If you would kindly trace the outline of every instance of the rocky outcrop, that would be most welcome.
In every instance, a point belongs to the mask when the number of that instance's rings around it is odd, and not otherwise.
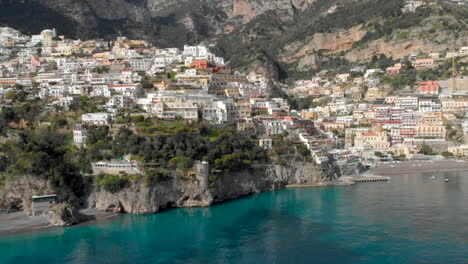
[[[348,29],[330,33],[316,33],[304,42],[297,41],[288,45],[284,49],[284,53],[281,60],[285,63],[292,63],[297,62],[297,70],[304,71],[317,68],[317,54],[332,54],[352,49],[353,45],[364,37],[367,31],[363,28],[362,24]],[[294,55],[287,55],[292,53]]]
[[[25,175],[20,177],[8,178],[0,188],[0,209],[5,211],[22,210],[26,212],[26,214],[31,215],[31,197],[34,195],[43,195],[55,193],[53,187],[50,183],[43,179],[29,175]]]
[[[65,0],[0,0],[0,24],[18,27],[26,32],[39,31],[45,27],[57,27],[58,31],[77,38],[102,37],[112,37],[124,35],[152,40],[156,43],[166,43],[170,40],[179,42],[172,36],[168,36],[168,33],[185,35],[192,40],[199,40],[223,32],[227,25],[240,26],[267,12],[274,12],[287,20],[293,19],[296,10],[303,10],[316,0],[184,0],[89,0],[85,1]],[[184,44],[182,43],[170,43],[171,46]],[[17,18],[21,14],[21,20]]]
[[[114,192],[106,191],[103,187],[92,185],[85,198],[87,207],[109,212],[137,214],[151,214],[165,208],[180,207],[205,207],[217,202],[259,192],[278,190],[289,184],[313,184],[319,182],[328,175],[354,174],[355,168],[345,169],[343,173],[337,172],[337,166],[326,166],[320,169],[310,163],[292,162],[286,165],[277,165],[257,164],[246,170],[217,173],[213,170],[211,176],[208,163],[198,162],[195,167],[196,174],[186,174],[174,172],[171,177],[149,182],[142,177],[129,182],[118,191]],[[36,177],[24,176],[8,180],[0,189],[1,206],[5,208],[12,204],[21,204],[18,209],[22,209],[30,214],[31,206],[30,198],[34,195],[41,195],[53,193],[58,193],[60,198],[60,194],[68,191],[54,188],[47,182]],[[45,213],[52,225],[69,226],[87,220],[85,216],[78,213],[73,205],[57,204]]]
[[[133,214],[149,214],[157,212],[161,209],[175,207],[200,207],[209,206],[216,202],[239,197],[245,195],[284,188],[287,184],[298,183],[308,183],[317,182],[321,179],[322,171],[315,169],[313,165],[296,163],[287,166],[269,165],[258,165],[248,170],[224,173],[217,175],[199,174],[195,177],[189,178],[179,176],[168,180],[158,182],[147,187],[142,180],[136,180],[129,186],[115,193],[109,192],[99,187],[95,187],[88,198],[88,206],[102,210],[123,212]]]
[[[45,212],[45,215],[49,221],[50,225],[56,226],[60,226],[64,227],[74,225],[84,221],[90,218],[81,214],[75,209],[63,203],[59,203],[51,207],[50,211]]]
[[[189,179],[185,180],[178,178],[155,183],[151,186],[147,186],[142,180],[133,181],[129,186],[117,192],[113,193],[107,191],[97,186],[91,193],[88,199],[88,206],[107,211],[118,212],[123,212],[133,214],[148,214],[158,212],[161,208],[207,206],[212,205],[213,199],[208,189],[208,186],[195,179]]]
[[[300,43],[296,42],[292,44],[285,48],[286,50],[295,46],[301,48],[293,55],[296,57],[301,57],[305,55],[319,51],[325,54],[330,54],[348,50],[353,47],[354,43],[362,39],[367,32],[363,27],[363,25],[359,25],[348,29],[335,32],[331,33],[316,33],[310,38],[304,42]]]

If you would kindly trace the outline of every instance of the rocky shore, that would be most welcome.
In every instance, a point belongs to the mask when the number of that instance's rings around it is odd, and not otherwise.
[[[46,215],[35,216],[31,216],[27,215],[24,211],[17,211],[19,212],[7,213],[0,213],[0,236],[14,235],[17,234],[34,231],[56,228],[62,225],[52,225],[50,221]],[[85,222],[80,222],[79,225],[86,224],[90,224],[94,222],[103,220],[120,215],[117,213],[107,212],[91,208],[88,209],[84,209],[79,211],[80,214],[85,216],[85,220],[81,219]]]
[[[0,196],[2,200],[0,206],[6,213],[0,213],[0,235],[9,234],[53,226],[68,226],[80,223],[84,221],[94,221],[121,213],[138,214],[151,214],[166,208],[191,207],[202,207],[209,206],[214,203],[250,194],[281,189],[292,183],[313,183],[319,181],[324,173],[332,173],[333,168],[326,170],[315,168],[312,164],[293,163],[286,166],[272,165],[257,165],[247,170],[210,175],[209,165],[200,163],[195,168],[196,174],[190,177],[175,177],[148,185],[142,178],[134,180],[127,186],[116,192],[110,192],[99,186],[91,185],[84,199],[84,206],[88,209],[77,211],[61,204],[54,206],[47,212],[40,216],[31,216],[31,196],[54,193],[58,190],[54,188],[48,183],[29,175],[12,179],[0,188]]]
[[[319,169],[310,164],[295,163],[287,166],[271,165],[259,165],[247,170],[236,172],[230,172],[217,175],[209,175],[210,169],[201,164],[196,169],[196,175],[190,178],[174,178],[147,186],[143,180],[136,180],[126,187],[116,192],[111,193],[98,186],[92,186],[86,197],[85,202],[87,209],[76,211],[59,204],[41,216],[28,216],[31,203],[21,197],[29,196],[42,191],[51,191],[50,186],[41,181],[33,182],[30,177],[23,178],[16,181],[25,185],[7,185],[10,189],[6,193],[4,188],[1,194],[3,198],[19,203],[17,199],[21,198],[24,211],[9,213],[0,213],[0,235],[13,234],[53,226],[66,226],[108,218],[122,213],[137,214],[151,214],[166,208],[193,207],[205,207],[216,203],[250,194],[287,188],[308,187],[323,187],[355,184],[351,181],[321,182],[323,175],[337,173],[332,169]],[[363,176],[387,176],[436,171],[451,171],[455,170],[468,171],[468,162],[454,161],[414,161],[401,163],[383,163],[360,175]]]

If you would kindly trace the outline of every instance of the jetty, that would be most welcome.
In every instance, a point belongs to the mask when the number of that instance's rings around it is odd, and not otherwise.
[[[387,176],[361,176],[357,177],[353,177],[355,178],[353,179],[355,183],[368,182],[382,182],[389,181],[391,178]]]
[[[360,175],[358,176],[347,176],[341,177],[333,181],[323,181],[312,183],[307,183],[291,184],[286,186],[286,188],[295,188],[316,187],[323,187],[340,186],[344,186],[353,185],[357,183],[378,182],[385,182],[390,181],[391,177],[386,176],[368,175]]]

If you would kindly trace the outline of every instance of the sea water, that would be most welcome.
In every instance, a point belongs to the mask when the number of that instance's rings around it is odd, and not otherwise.
[[[399,264],[412,263],[445,263],[449,264],[468,263],[468,172],[453,173],[426,173],[418,175],[393,176],[389,183],[365,183],[343,187],[291,189],[269,192],[229,201],[207,208],[177,209],[166,210],[155,215],[135,216],[127,215],[89,225],[20,234],[0,238],[0,263],[225,263],[386,263]]]

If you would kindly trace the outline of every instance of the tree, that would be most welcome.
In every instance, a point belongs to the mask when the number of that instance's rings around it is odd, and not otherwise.
[[[62,116],[57,116],[59,117],[54,117],[51,123],[51,128],[55,130],[55,129],[60,128],[62,128],[68,125],[68,122],[66,118]]]
[[[120,176],[111,174],[101,174],[96,177],[96,181],[97,185],[101,186],[107,191],[113,193],[120,191],[125,185],[126,181],[121,178]]]
[[[109,127],[105,126],[90,126],[87,131],[88,134],[86,143],[90,145],[96,144],[99,141],[108,142],[110,139],[109,135],[108,137],[109,131]]]
[[[145,176],[144,174],[143,180],[146,186],[148,187],[152,185],[153,185],[159,181],[166,181],[170,179],[172,177],[171,176],[168,172],[151,169],[151,170],[146,171]]]
[[[150,80],[146,79],[145,79],[142,84],[142,87],[145,89],[150,89],[154,88],[154,86],[152,82]]]
[[[297,149],[298,154],[302,156],[303,157],[309,156],[310,154],[310,153],[309,149],[304,145],[302,144],[298,146]]]
[[[454,154],[450,152],[446,151],[445,151],[440,154],[445,157],[450,157],[454,156]]]
[[[420,153],[424,154],[425,155],[434,155],[433,149],[429,147],[430,146],[423,144],[425,145],[422,145],[420,149]]]

